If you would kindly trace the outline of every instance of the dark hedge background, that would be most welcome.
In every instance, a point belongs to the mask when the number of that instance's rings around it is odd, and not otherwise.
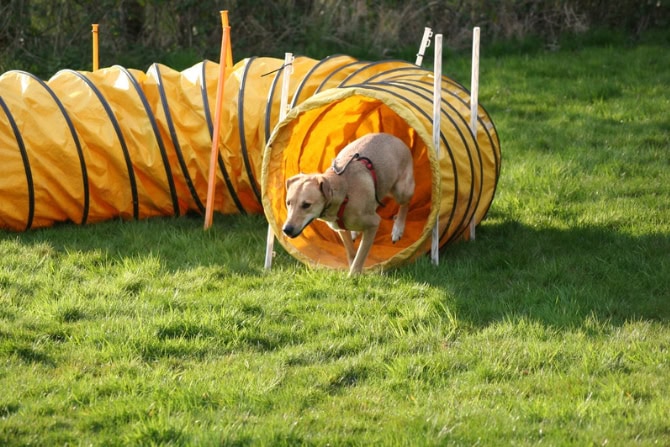
[[[449,51],[457,52],[470,47],[472,26],[480,26],[482,30],[482,46],[492,51],[524,51],[540,49],[552,50],[582,43],[634,42],[657,29],[666,40],[670,19],[668,0],[384,0],[279,0],[275,1],[245,0],[211,1],[183,0],[0,0],[0,73],[12,69],[22,69],[46,78],[62,68],[91,70],[91,23],[100,23],[100,67],[116,64],[143,70],[153,62],[160,62],[177,69],[183,69],[205,58],[218,61],[221,27],[219,10],[229,10],[234,61],[253,55],[282,57],[287,51],[316,58],[342,53],[365,59],[396,58],[413,60],[426,25],[444,36],[444,42]]]

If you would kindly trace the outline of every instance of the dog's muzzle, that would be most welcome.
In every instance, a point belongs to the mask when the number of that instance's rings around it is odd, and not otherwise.
[[[301,229],[297,229],[292,225],[286,224],[282,229],[283,233],[288,236],[288,237],[293,238],[297,237],[301,232]]]
[[[291,238],[294,238],[300,235],[304,229],[305,228],[315,220],[315,218],[311,218],[305,225],[301,227],[297,227],[291,224],[287,223],[283,226],[282,230],[285,235]]]

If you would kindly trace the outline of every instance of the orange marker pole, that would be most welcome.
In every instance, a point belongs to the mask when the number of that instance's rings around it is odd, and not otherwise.
[[[233,66],[233,60],[230,37],[226,44],[227,48],[226,67],[229,68]],[[222,25],[224,27],[229,27],[228,11],[226,10],[224,11],[220,11],[221,15]]]
[[[213,205],[215,193],[216,171],[217,160],[219,152],[218,146],[219,141],[221,113],[225,83],[226,63],[228,56],[228,52],[230,36],[230,26],[227,25],[227,11],[220,11],[222,23],[222,38],[219,67],[219,76],[217,84],[216,105],[210,161],[206,207],[204,229],[206,230],[211,227],[213,219]]]
[[[92,70],[95,71],[99,69],[98,45],[98,32],[99,24],[92,24]]]

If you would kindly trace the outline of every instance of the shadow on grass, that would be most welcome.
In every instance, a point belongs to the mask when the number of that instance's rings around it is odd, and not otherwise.
[[[57,252],[66,253],[80,252],[85,253],[98,252],[100,258],[112,263],[149,256],[158,258],[162,269],[171,272],[201,266],[218,266],[226,273],[257,275],[263,272],[265,237],[267,225],[263,215],[215,215],[213,225],[207,230],[203,230],[204,220],[203,216],[189,215],[180,217],[156,217],[139,221],[112,220],[83,226],[68,223],[21,233],[0,232],[0,239],[17,238],[23,244],[45,244]]]
[[[566,229],[536,229],[513,222],[486,223],[478,231],[476,241],[458,243],[443,250],[440,267],[433,267],[428,260],[423,259],[399,274],[443,289],[448,300],[456,303],[459,318],[465,319],[475,326],[482,326],[496,320],[526,318],[557,327],[574,327],[591,318],[616,324],[622,324],[630,320],[670,321],[670,236],[660,234],[635,237],[604,227],[586,227]]]
[[[659,234],[633,236],[607,226],[560,229],[533,228],[511,221],[493,219],[479,228],[476,241],[455,243],[443,250],[440,265],[435,268],[426,256],[391,273],[403,280],[426,283],[444,291],[448,306],[457,306],[458,317],[475,326],[484,326],[493,321],[518,318],[528,318],[559,327],[575,327],[590,318],[620,324],[631,320],[670,321],[670,236]],[[264,216],[216,216],[213,227],[204,232],[201,217],[159,218],[136,222],[113,221],[89,226],[63,225],[56,228],[14,234],[2,233],[2,239],[17,237],[22,244],[46,244],[60,253],[97,252],[114,262],[151,255],[158,258],[162,269],[171,272],[204,266],[219,268],[222,275],[231,274],[259,277],[264,274],[263,267],[266,227]],[[275,266],[294,266],[300,264],[280,249]]]

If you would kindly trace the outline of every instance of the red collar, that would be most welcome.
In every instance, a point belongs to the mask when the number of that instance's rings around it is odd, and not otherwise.
[[[345,197],[338,210],[336,223],[341,230],[346,230],[343,219],[345,208],[349,200],[348,197]]]

